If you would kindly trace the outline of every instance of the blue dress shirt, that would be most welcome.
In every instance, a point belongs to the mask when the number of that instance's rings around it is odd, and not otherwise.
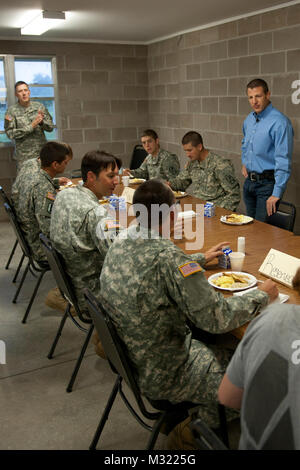
[[[243,128],[244,137],[242,143],[242,162],[248,171],[253,171],[261,174],[265,170],[274,170],[275,182],[272,195],[280,198],[285,190],[291,171],[291,162],[293,147],[293,136],[294,134],[291,122],[287,117],[270,104],[260,113],[251,112],[244,121]]]

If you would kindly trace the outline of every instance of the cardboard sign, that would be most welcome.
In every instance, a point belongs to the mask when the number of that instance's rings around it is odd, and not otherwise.
[[[300,259],[286,254],[274,249],[270,249],[268,254],[259,269],[259,272],[264,275],[289,287],[292,287],[292,281],[295,274],[297,270],[300,266]]]
[[[127,203],[132,204],[133,199],[133,195],[135,191],[134,189],[127,187],[125,187],[122,194],[122,197],[124,197]]]

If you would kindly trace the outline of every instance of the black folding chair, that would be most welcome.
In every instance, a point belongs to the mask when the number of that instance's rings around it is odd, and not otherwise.
[[[84,293],[89,311],[112,370],[117,376],[116,380],[90,447],[91,451],[97,448],[96,447],[113,404],[118,392],[129,410],[135,418],[143,427],[151,432],[149,440],[146,449],[151,450],[153,449],[162,426],[166,435],[179,423],[188,417],[190,411],[198,405],[190,402],[182,402],[177,404],[173,404],[166,400],[154,400],[147,398],[152,407],[158,411],[148,411],[136,381],[134,370],[128,358],[126,348],[117,333],[108,312],[113,310],[99,294],[101,304],[87,288]],[[138,414],[126,397],[122,388],[122,382],[124,379],[133,393],[139,410]],[[154,422],[153,427],[144,422],[144,418]]]
[[[78,328],[86,334],[86,336],[69,382],[66,391],[71,392],[78,372],[91,337],[94,327],[94,326],[90,317],[80,310],[71,280],[65,270],[63,258],[54,247],[50,240],[45,235],[41,233],[40,238],[48,260],[49,264],[58,287],[62,295],[68,303],[63,317],[61,321],[56,335],[48,355],[48,359],[52,359],[57,344],[60,337],[67,318],[69,317],[75,325]],[[89,325],[88,329],[82,325],[75,319],[71,313],[71,307],[73,306],[82,324]]]
[[[13,205],[5,192],[2,186],[0,186],[0,195],[3,201],[3,203],[8,203],[13,211]],[[18,239],[17,237],[13,247],[6,265],[5,268],[5,269],[9,269],[10,264],[15,252],[16,248],[18,244]],[[24,255],[22,255],[21,259],[18,266],[17,271],[13,280],[14,283],[16,280],[21,267],[24,259]]]
[[[280,228],[293,232],[296,215],[296,207],[291,203],[280,200],[278,204],[276,213],[273,214],[267,218],[267,223]]]
[[[30,310],[35,298],[40,284],[42,280],[45,273],[51,270],[47,262],[41,262],[37,263],[33,258],[30,248],[27,242],[19,223],[13,210],[8,203],[4,203],[4,206],[13,227],[24,256],[28,261],[18,288],[12,302],[16,303],[17,299],[26,277],[29,270],[36,277],[38,274],[38,278],[33,292],[21,323],[26,323],[27,318],[30,312]]]
[[[213,430],[208,427],[204,421],[199,418],[191,421],[189,425],[194,438],[195,443],[195,447],[200,450],[229,450],[224,444],[214,432]]]
[[[137,144],[134,148],[131,159],[130,168],[131,169],[135,169],[139,168],[145,159],[148,154],[144,149],[142,145],[141,144]]]

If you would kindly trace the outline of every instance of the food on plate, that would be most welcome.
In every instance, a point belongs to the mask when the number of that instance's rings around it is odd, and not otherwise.
[[[225,216],[227,222],[234,223],[242,223],[244,219],[244,217],[245,216],[233,213],[232,214]]]
[[[173,191],[174,196],[177,197],[181,197],[186,194],[184,193],[186,192],[177,191]]]
[[[145,182],[147,180],[140,178],[130,178],[130,184],[137,184]]]
[[[240,274],[230,273],[222,273],[222,275],[217,278],[212,280],[211,282],[215,285],[222,288],[237,288],[246,287],[249,283],[250,280],[248,276]]]

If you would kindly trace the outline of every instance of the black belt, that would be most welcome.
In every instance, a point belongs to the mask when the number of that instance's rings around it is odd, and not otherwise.
[[[270,180],[274,181],[274,170],[266,170],[261,173],[251,172],[247,170],[249,179],[254,182],[260,181],[264,179]]]

